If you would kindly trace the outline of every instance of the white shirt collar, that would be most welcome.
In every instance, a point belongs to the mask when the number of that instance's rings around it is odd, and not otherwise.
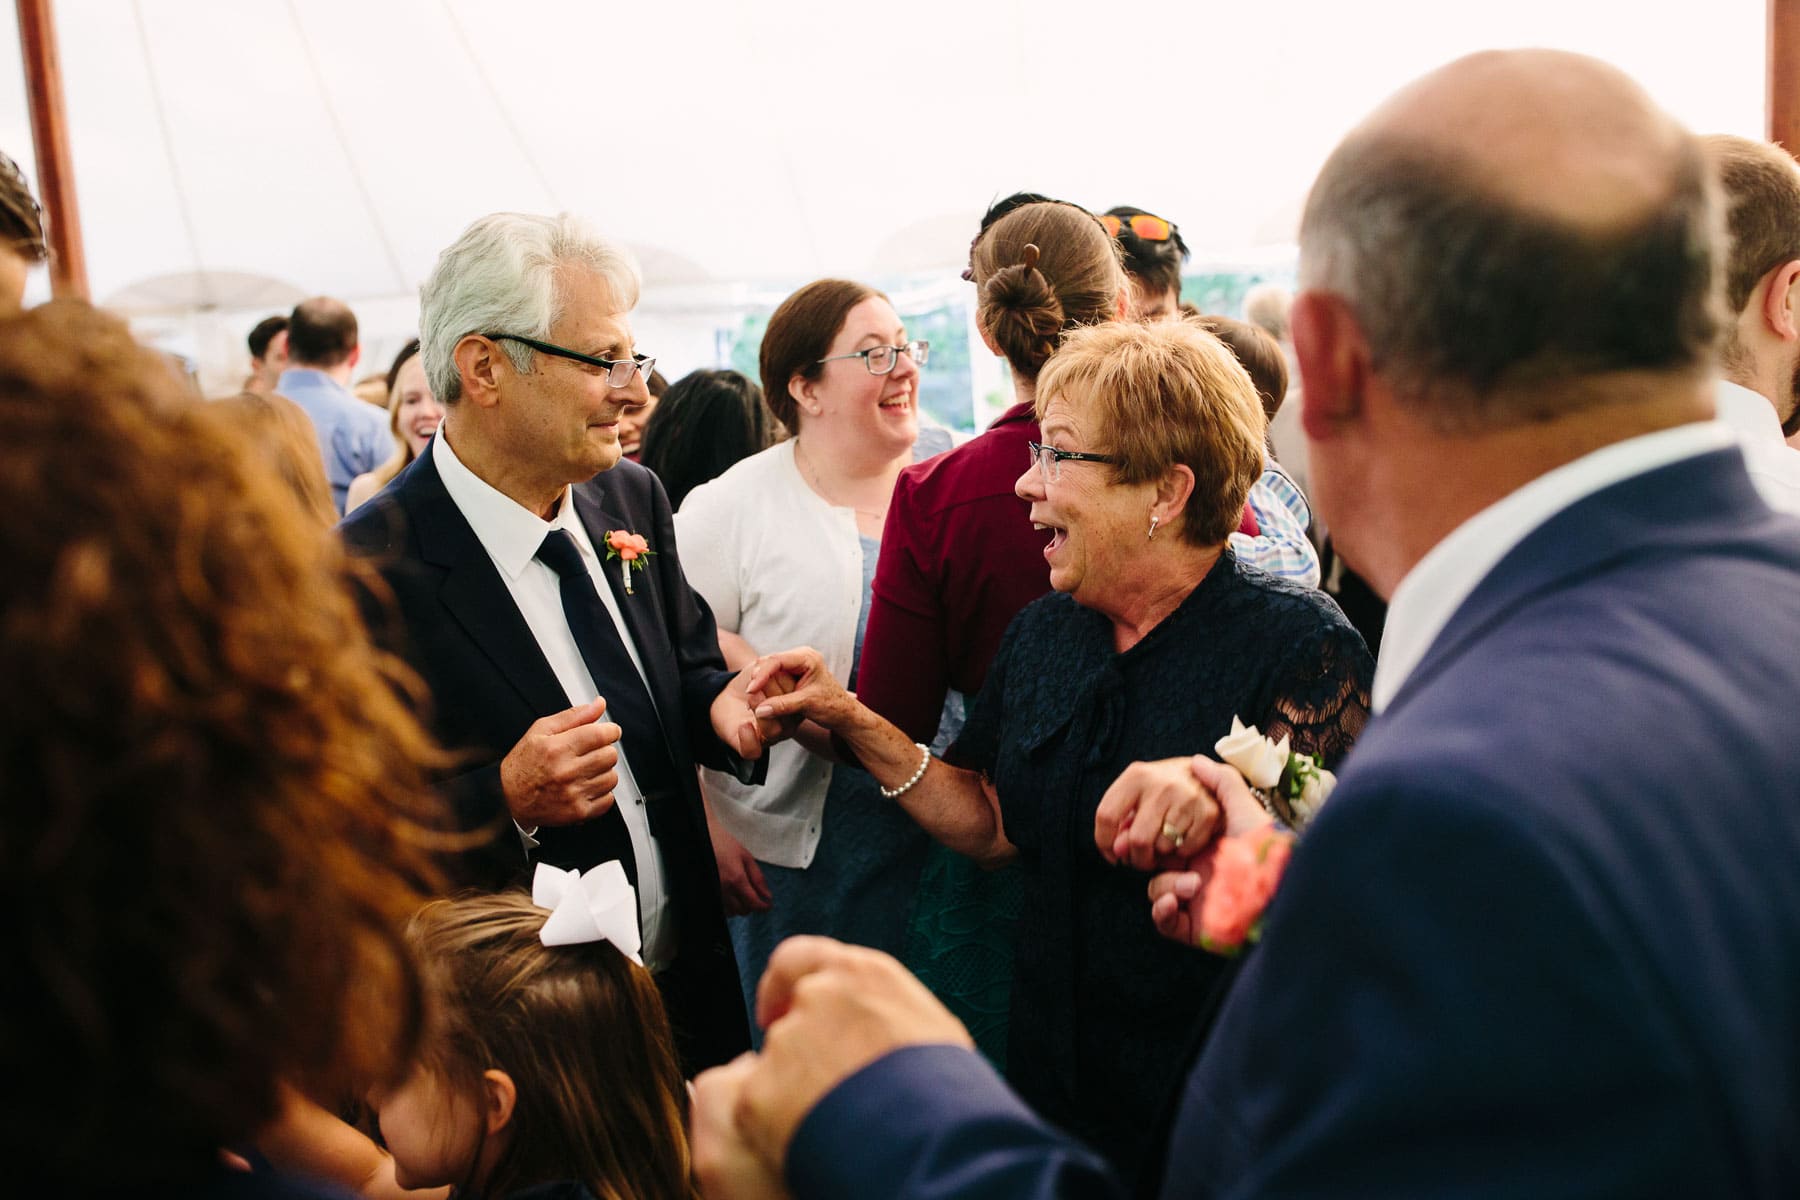
[[[1422,660],[1451,617],[1493,567],[1537,527],[1580,500],[1611,485],[1680,460],[1737,444],[1732,431],[1717,421],[1683,425],[1612,444],[1538,477],[1466,520],[1429,551],[1400,582],[1392,596],[1371,692],[1372,711],[1384,710]]]
[[[1732,382],[1720,379],[1715,394],[1718,420],[1730,426],[1734,432],[1747,441],[1777,443],[1785,442],[1780,421],[1771,402],[1761,394]]]
[[[510,579],[516,580],[533,561],[547,533],[560,528],[570,533],[591,567],[596,554],[581,522],[576,517],[570,488],[565,488],[552,521],[547,521],[487,483],[460,461],[442,431],[430,443],[434,462],[446,490],[495,564]]]

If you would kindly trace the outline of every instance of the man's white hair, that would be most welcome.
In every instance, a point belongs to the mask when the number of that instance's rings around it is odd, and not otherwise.
[[[624,246],[600,236],[583,220],[567,213],[551,216],[497,212],[474,221],[441,256],[421,288],[420,353],[434,396],[443,404],[455,403],[461,396],[461,379],[453,356],[456,345],[467,334],[505,333],[545,340],[563,312],[558,276],[560,269],[589,270],[602,277],[619,312],[635,308],[642,287],[637,261]],[[530,371],[536,352],[518,342],[498,343],[519,370]]]

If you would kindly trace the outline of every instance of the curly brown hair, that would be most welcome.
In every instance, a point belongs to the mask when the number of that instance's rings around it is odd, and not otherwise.
[[[0,601],[0,902],[7,914],[0,950],[11,976],[0,998],[0,1056],[20,1103],[0,1126],[0,1158],[51,1193],[180,1178],[209,1169],[220,1145],[244,1138],[276,1112],[278,1079],[326,1088],[343,1072],[385,1079],[416,1049],[424,992],[400,929],[431,877],[427,828],[438,821],[421,769],[436,753],[371,646],[349,592],[344,554],[233,430],[115,319],[78,302],[54,302],[0,324],[0,511],[8,557]]]

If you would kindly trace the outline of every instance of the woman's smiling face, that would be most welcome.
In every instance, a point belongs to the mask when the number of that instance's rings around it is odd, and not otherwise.
[[[444,410],[431,393],[421,356],[415,354],[402,365],[396,377],[393,426],[396,432],[405,439],[415,457],[423,451],[442,420]]]
[[[800,399],[803,406],[802,429],[812,422],[833,424],[835,433],[895,456],[912,446],[918,435],[917,400],[919,370],[910,353],[898,353],[892,370],[882,375],[870,374],[863,359],[851,357],[825,363],[819,376],[809,383]],[[882,345],[897,346],[907,343],[905,327],[888,301],[879,296],[869,296],[848,311],[824,358],[835,358]]]
[[[1068,459],[1050,469],[1058,477],[1047,481],[1044,470],[1034,461],[1018,479],[1015,492],[1030,503],[1030,517],[1036,528],[1049,530],[1052,536],[1044,551],[1053,589],[1070,594],[1086,607],[1108,609],[1108,602],[1133,575],[1141,558],[1155,488],[1149,484],[1118,484],[1111,465]],[[1044,445],[1071,452],[1107,454],[1109,447],[1089,406],[1079,394],[1060,393],[1046,404],[1040,435]]]

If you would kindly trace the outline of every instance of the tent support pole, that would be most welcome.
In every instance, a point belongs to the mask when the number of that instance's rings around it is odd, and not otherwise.
[[[1800,0],[1767,0],[1766,122],[1768,140],[1781,143],[1791,153],[1800,153]]]
[[[16,4],[41,198],[47,213],[52,292],[55,297],[90,298],[63,97],[62,73],[50,0],[17,0]]]

